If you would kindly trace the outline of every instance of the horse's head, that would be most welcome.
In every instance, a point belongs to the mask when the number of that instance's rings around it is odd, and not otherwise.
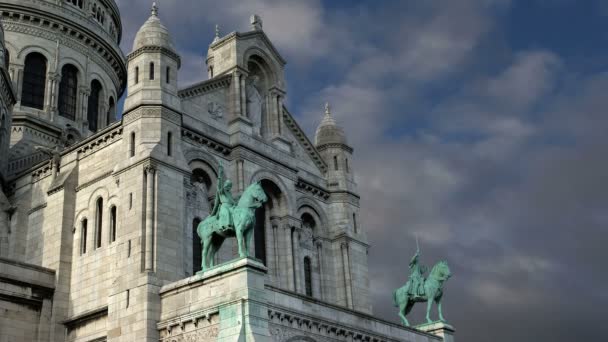
[[[268,200],[267,196],[259,182],[255,182],[248,187],[241,198],[241,200],[248,201],[246,206],[256,208],[260,207]]]
[[[433,268],[430,274],[430,277],[432,277],[439,281],[443,282],[448,280],[451,276],[451,272],[448,265],[447,261],[439,261]]]

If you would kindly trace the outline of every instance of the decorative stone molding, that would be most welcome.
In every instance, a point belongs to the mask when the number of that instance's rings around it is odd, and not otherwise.
[[[328,168],[327,165],[313,145],[304,132],[299,126],[292,116],[284,106],[282,110],[283,120],[285,124],[291,131],[293,135],[297,138],[299,142],[321,172],[323,173],[327,172]]]
[[[351,147],[347,145],[338,143],[327,143],[329,144],[324,144],[317,147],[317,150],[320,152],[330,148],[338,148],[343,149],[350,153],[353,153],[354,149]]]
[[[79,160],[84,158],[112,144],[113,143],[122,139],[122,135],[123,129],[121,126],[118,126],[113,129],[96,136],[94,136],[87,142],[79,146],[77,150]]]
[[[301,190],[301,191],[309,193],[325,201],[330,197],[330,193],[323,189],[300,178],[299,177],[295,185],[297,189]]]
[[[182,67],[181,66],[181,58],[178,54],[171,50],[164,47],[154,46],[144,46],[132,52],[127,56],[127,60],[131,60],[137,57],[142,54],[147,53],[159,53],[164,54],[176,60],[178,68]]]
[[[182,128],[182,137],[187,140],[197,145],[208,147],[222,154],[226,155],[230,153],[230,147],[219,142],[211,139],[191,129],[186,128]]]
[[[217,89],[226,88],[230,87],[232,76],[230,75],[223,76],[211,79],[178,91],[178,96],[182,99],[187,99],[193,97],[199,96]]]
[[[76,187],[76,192],[78,192],[90,186],[95,184],[104,179],[112,175],[112,171],[110,171],[103,174],[98,177],[94,178],[94,179]]]
[[[133,110],[132,110],[124,115],[122,120],[123,126],[125,126],[133,122],[142,118],[163,118],[171,122],[181,126],[182,122],[182,118],[181,114],[162,106],[141,106]]]
[[[46,202],[32,208],[28,211],[28,215],[30,215],[34,213],[47,207],[47,203]]]

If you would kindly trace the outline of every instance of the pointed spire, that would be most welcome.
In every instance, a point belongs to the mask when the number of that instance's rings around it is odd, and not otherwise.
[[[325,105],[325,114],[329,116],[331,116],[330,107],[330,106],[329,102],[326,102]]]
[[[214,43],[220,40],[220,27],[217,23],[215,26],[215,37],[213,41]]]
[[[154,16],[158,16],[158,7],[156,3],[157,2],[153,2],[151,11],[151,15]]]

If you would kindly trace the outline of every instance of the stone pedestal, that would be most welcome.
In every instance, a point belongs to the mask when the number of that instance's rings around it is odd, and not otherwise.
[[[184,340],[195,339],[199,341],[269,341],[271,337],[268,328],[268,304],[264,287],[267,268],[259,262],[251,259],[239,259],[198,274],[194,276],[162,287],[160,292],[161,300],[161,320],[158,324],[161,341],[172,341],[178,337]]]
[[[435,335],[442,338],[444,342],[455,342],[454,336],[454,332],[455,332],[454,328],[450,325],[446,323],[442,322],[432,322],[434,323],[429,323],[416,326],[416,329],[421,331]]]

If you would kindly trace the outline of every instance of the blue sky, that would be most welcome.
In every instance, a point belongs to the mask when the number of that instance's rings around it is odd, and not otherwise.
[[[362,201],[362,220],[371,242],[370,267],[375,312],[379,317],[396,321],[395,310],[390,303],[391,291],[406,281],[408,260],[414,250],[414,235],[420,236],[423,262],[429,265],[446,258],[455,275],[447,285],[445,314],[457,329],[457,339],[471,341],[564,341],[597,339],[608,302],[608,296],[601,290],[608,279],[605,265],[608,228],[607,96],[608,82],[608,1],[574,0],[511,0],[337,1],[270,0],[224,1],[192,0],[158,0],[161,18],[170,31],[183,60],[180,83],[184,86],[205,79],[204,57],[217,22],[224,33],[247,30],[252,12],[262,16],[266,33],[287,60],[288,106],[310,135],[323,115],[323,102],[331,102],[335,118],[343,125],[355,150],[355,165]],[[128,54],[136,31],[149,15],[150,1],[120,0],[124,29],[123,50]],[[422,308],[413,309],[419,321]]]

